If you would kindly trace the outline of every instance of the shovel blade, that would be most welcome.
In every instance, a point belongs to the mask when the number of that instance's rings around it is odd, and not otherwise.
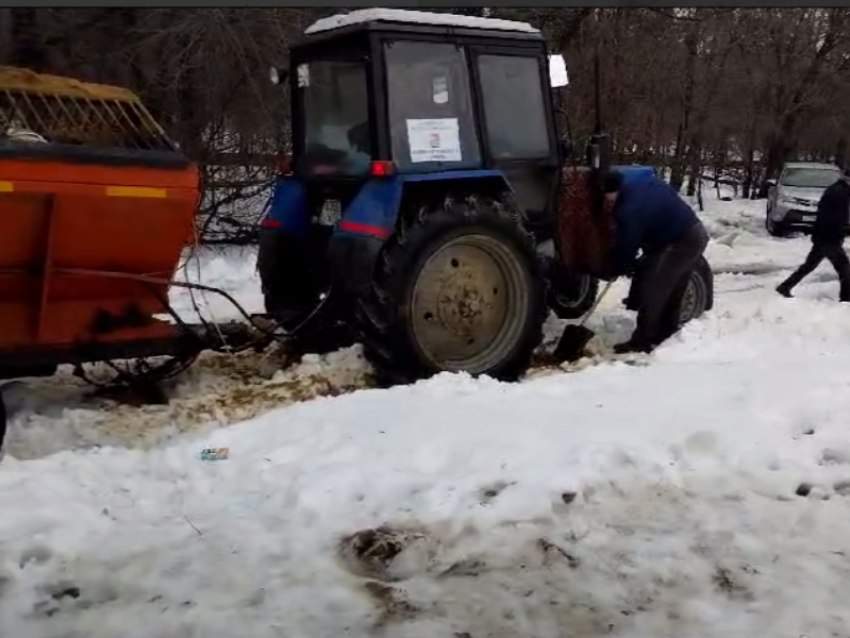
[[[576,361],[582,357],[589,342],[595,336],[595,332],[584,326],[578,325],[567,325],[564,330],[560,339],[553,353],[554,358],[561,362],[572,362]]]

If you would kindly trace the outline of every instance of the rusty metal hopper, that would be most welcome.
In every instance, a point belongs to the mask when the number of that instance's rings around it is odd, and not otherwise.
[[[0,379],[32,366],[150,355],[148,344],[168,338],[175,332],[171,324],[154,319],[152,315],[166,312],[169,283],[183,249],[194,232],[194,219],[200,192],[198,168],[182,155],[133,92],[122,89],[0,66]]]

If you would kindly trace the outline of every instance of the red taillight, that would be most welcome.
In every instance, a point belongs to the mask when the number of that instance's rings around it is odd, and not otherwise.
[[[291,173],[292,165],[292,158],[291,154],[279,154],[278,157],[278,170],[281,175],[287,175]]]
[[[370,168],[370,172],[373,177],[384,177],[392,175],[394,172],[394,163],[391,161],[373,161]]]
[[[283,227],[280,221],[268,218],[267,218],[262,221],[261,226],[262,228],[277,229]]]

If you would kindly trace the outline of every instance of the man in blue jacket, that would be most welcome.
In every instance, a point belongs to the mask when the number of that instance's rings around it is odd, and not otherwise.
[[[649,352],[678,329],[678,323],[670,325],[668,307],[679,302],[684,290],[683,284],[696,266],[708,243],[708,234],[695,213],[670,185],[658,177],[638,178],[632,182],[625,180],[622,174],[612,170],[603,179],[602,189],[606,199],[613,202],[615,229],[614,243],[610,257],[610,276],[634,275],[638,260],[638,251],[642,252],[637,292],[638,298],[638,311],[636,327],[630,339],[614,347],[615,352]]]
[[[824,259],[830,261],[840,280],[840,302],[850,302],[850,261],[843,248],[843,244],[850,220],[850,169],[844,167],[841,177],[825,190],[818,203],[817,213],[811,236],[812,247],[803,264],[775,289],[785,297],[792,297],[792,289],[817,268]]]

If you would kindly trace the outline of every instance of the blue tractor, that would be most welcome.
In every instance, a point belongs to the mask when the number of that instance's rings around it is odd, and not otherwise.
[[[563,172],[572,144],[558,135],[551,89],[568,84],[562,57],[548,55],[541,31],[521,22],[391,9],[368,9],[318,20],[291,50],[288,70],[272,70],[272,81],[290,86],[293,153],[283,165],[261,233],[258,263],[267,312],[309,352],[360,341],[381,379],[388,383],[410,382],[443,371],[465,371],[511,381],[524,372],[542,339],[542,328],[550,309],[564,319],[583,315],[597,297],[598,280],[588,274],[567,269],[557,255],[545,255],[557,223]],[[606,170],[605,136],[596,135],[595,172]],[[638,178],[649,169],[635,168],[626,174]]]

